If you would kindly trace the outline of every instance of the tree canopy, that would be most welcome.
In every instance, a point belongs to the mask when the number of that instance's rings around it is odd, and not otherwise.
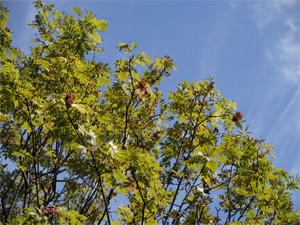
[[[9,11],[0,2],[0,64],[0,112],[0,224],[159,224],[300,224],[300,217],[291,200],[291,190],[298,189],[299,178],[273,166],[268,156],[275,156],[270,145],[261,140],[254,139],[243,125],[245,121],[241,112],[237,111],[236,104],[220,95],[212,78],[189,83],[185,81],[178,84],[177,90],[163,97],[158,85],[176,69],[171,56],[149,58],[144,52],[137,50],[138,43],[118,43],[118,49],[124,53],[124,57],[116,61],[113,65],[97,60],[95,56],[102,53],[100,32],[106,31],[108,27],[107,21],[97,19],[92,13],[77,6],[72,8],[73,14],[57,12],[54,5],[49,5],[37,0],[34,6],[39,10],[31,26],[38,31],[28,55],[12,45],[12,31],[7,26]]]

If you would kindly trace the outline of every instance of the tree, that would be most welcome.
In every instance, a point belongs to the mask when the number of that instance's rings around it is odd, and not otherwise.
[[[236,111],[236,104],[220,95],[212,78],[191,83],[185,82],[180,83],[176,92],[170,92],[167,98],[163,98],[158,86],[175,68],[172,60],[169,56],[150,58],[143,52],[137,51],[138,43],[118,43],[119,51],[125,51],[124,58],[117,60],[112,70],[107,63],[95,61],[95,55],[103,52],[99,45],[102,41],[99,32],[105,31],[108,26],[106,21],[97,19],[92,13],[79,7],[73,7],[74,16],[54,10],[54,5],[48,5],[38,0],[33,3],[39,11],[31,26],[38,30],[30,55],[26,55],[12,45],[11,31],[6,25],[9,14],[7,9],[1,6],[0,32],[1,36],[0,99],[1,103],[0,126],[1,159],[0,172],[0,217],[3,224],[204,224],[240,224],[244,223],[261,224],[299,224],[300,219],[290,199],[290,191],[298,188],[299,178],[273,166],[268,156],[273,155],[272,146],[252,138],[243,126],[244,120],[241,112]]]

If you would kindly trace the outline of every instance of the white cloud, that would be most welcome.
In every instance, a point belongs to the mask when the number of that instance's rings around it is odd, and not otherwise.
[[[298,121],[299,121],[298,112],[295,106],[299,105],[299,93],[300,89],[298,89],[290,98],[289,102],[287,102],[285,107],[282,111],[280,116],[277,120],[278,127],[274,127],[273,129],[275,130],[270,130],[269,136],[267,137],[271,139],[271,136],[276,133],[277,134],[280,136],[280,132],[285,132],[288,130],[292,130],[290,129],[296,130],[299,124],[295,123]],[[285,128],[286,129],[281,129],[279,133],[279,127]],[[289,120],[286,119],[289,118]]]
[[[300,75],[300,24],[300,19],[298,15],[300,7],[300,1],[265,1],[254,4],[253,16],[260,31],[266,38],[267,45],[266,54],[267,58],[276,66],[285,79],[295,83],[299,81]],[[264,35],[264,33],[270,32],[271,29],[271,36]]]

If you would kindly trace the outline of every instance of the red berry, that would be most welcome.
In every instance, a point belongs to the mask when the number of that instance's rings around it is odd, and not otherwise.
[[[75,99],[75,95],[74,94],[70,94],[70,93],[66,95],[65,99],[66,107],[69,109],[73,103]]]
[[[154,139],[155,138],[158,138],[159,136],[159,132],[158,131],[156,132],[152,135]]]
[[[235,112],[237,113],[233,116],[232,121],[235,122],[239,121],[242,117],[242,113],[239,111],[240,112]]]
[[[214,129],[214,133],[217,133],[218,135],[219,131],[217,127],[216,126]]]
[[[147,82],[144,81],[146,80],[142,80],[140,81],[139,82],[139,87],[142,91],[143,90],[147,91]]]

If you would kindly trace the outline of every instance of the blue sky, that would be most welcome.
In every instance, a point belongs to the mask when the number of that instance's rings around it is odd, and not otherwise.
[[[93,12],[98,18],[107,20],[110,26],[107,32],[102,33],[104,53],[97,57],[100,61],[111,62],[123,56],[116,50],[117,42],[126,42],[135,41],[140,43],[139,50],[144,51],[151,57],[169,55],[173,58],[178,71],[174,72],[164,83],[161,87],[165,92],[175,90],[179,82],[186,80],[190,81],[204,79],[210,76],[215,77],[216,88],[220,90],[222,95],[238,103],[238,111],[242,111],[253,137],[259,139],[266,139],[266,142],[276,146],[274,150],[277,154],[277,159],[273,160],[276,167],[284,168],[294,175],[299,174],[300,168],[300,88],[300,2],[292,0],[280,1],[114,1],[102,1],[47,1],[56,4],[58,11],[71,12],[72,5],[79,5]],[[9,27],[13,30],[14,45],[27,52],[34,33],[26,24],[32,21],[36,12],[31,1],[4,1],[4,6],[8,7],[11,12]],[[296,209],[300,209],[300,190],[293,194]]]

